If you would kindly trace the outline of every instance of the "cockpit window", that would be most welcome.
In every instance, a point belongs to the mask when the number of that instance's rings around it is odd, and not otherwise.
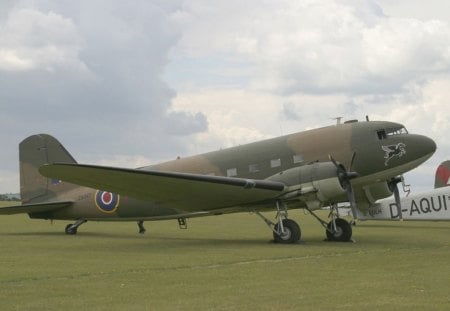
[[[390,136],[391,136],[403,134],[408,134],[408,132],[405,127],[401,127],[399,128],[389,128],[377,130],[377,135],[379,140],[387,139],[389,135]]]
[[[402,127],[400,128],[394,128],[386,129],[386,132],[388,136],[404,134],[408,134],[407,130],[405,129],[407,128]]]

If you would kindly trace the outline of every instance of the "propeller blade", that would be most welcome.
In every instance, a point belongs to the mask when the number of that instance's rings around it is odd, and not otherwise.
[[[403,219],[402,214],[402,210],[400,197],[399,192],[397,185],[395,185],[394,192],[394,196],[397,207],[398,215],[399,215],[399,219],[401,220]]]
[[[336,161],[329,153],[329,158],[332,163],[336,166],[338,174],[339,179],[343,188],[346,190],[348,201],[349,201],[352,213],[354,219],[357,219],[357,206],[356,201],[351,183],[351,179],[358,177],[360,175],[356,172],[352,172],[351,170],[346,170],[344,166]],[[356,152],[353,152],[352,157],[350,163],[350,167],[352,167],[356,154]]]
[[[389,187],[392,192],[393,192],[398,214],[399,220],[403,220],[402,213],[401,201],[400,199],[399,190],[397,184],[401,181],[401,177],[394,177],[389,183]]]
[[[346,188],[347,196],[349,200],[350,205],[353,217],[356,221],[357,217],[357,206],[356,201],[352,187],[350,182],[349,180]]]
[[[332,156],[330,153],[328,156],[330,161],[338,168],[339,168],[339,165],[336,161]]]
[[[356,156],[356,151],[353,151],[350,163],[349,170],[350,171],[352,171],[354,160]]]

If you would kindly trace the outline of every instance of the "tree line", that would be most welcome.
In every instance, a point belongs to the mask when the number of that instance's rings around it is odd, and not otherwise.
[[[0,201],[20,201],[20,199],[18,195],[16,195],[0,194]]]

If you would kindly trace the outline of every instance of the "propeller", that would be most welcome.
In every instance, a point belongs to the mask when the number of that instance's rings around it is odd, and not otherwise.
[[[398,215],[400,220],[402,220],[403,219],[402,214],[401,202],[398,188],[397,184],[402,181],[402,177],[401,176],[397,176],[388,181],[388,186],[391,192],[392,191],[393,192],[397,208]]]
[[[357,152],[353,151],[349,167],[349,171],[351,171],[353,167],[354,160],[356,156],[356,153]]]
[[[336,166],[337,170],[337,174],[340,182],[342,186],[345,190],[349,201],[352,212],[353,218],[356,219],[357,217],[357,207],[355,198],[353,190],[351,183],[351,179],[358,177],[358,173],[351,171],[356,154],[356,152],[353,152],[348,172],[343,165],[339,163],[330,155],[329,156],[330,161]]]

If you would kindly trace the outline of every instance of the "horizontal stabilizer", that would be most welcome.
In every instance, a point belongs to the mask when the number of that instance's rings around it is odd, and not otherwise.
[[[68,201],[64,201],[60,202],[50,202],[30,204],[25,204],[13,206],[9,206],[0,208],[0,215],[7,215],[23,213],[27,213],[29,214],[46,212],[53,211],[64,208],[69,206],[74,202]]]

